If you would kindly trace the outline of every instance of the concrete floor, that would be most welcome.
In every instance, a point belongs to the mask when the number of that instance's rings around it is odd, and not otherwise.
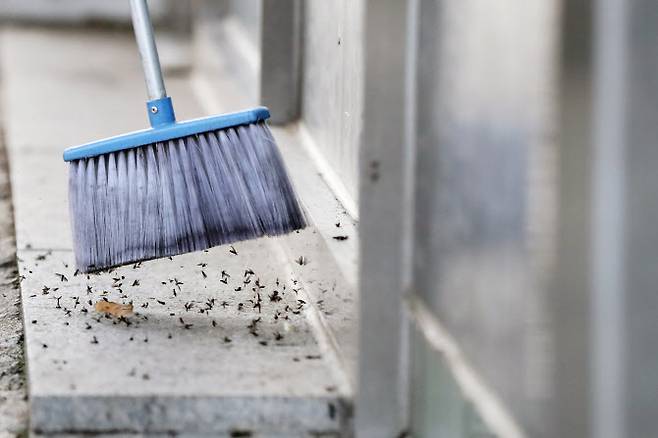
[[[3,83],[7,142],[10,153],[18,255],[24,316],[32,430],[42,434],[123,433],[173,433],[230,436],[345,436],[349,427],[355,350],[354,298],[349,283],[341,277],[346,260],[334,265],[323,244],[322,231],[344,215],[337,204],[325,203],[336,211],[319,214],[311,199],[306,206],[320,225],[282,239],[263,239],[234,245],[237,255],[227,247],[124,267],[98,275],[78,275],[73,267],[67,203],[67,169],[60,156],[64,147],[145,127],[143,82],[135,46],[129,33],[16,29],[3,32],[0,50]],[[201,116],[208,105],[197,98],[188,76],[169,77],[168,89],[175,102],[179,119]],[[126,321],[103,317],[94,311],[94,303],[104,298],[119,302],[132,302],[137,312]],[[282,145],[295,183],[312,179],[300,153]],[[315,202],[329,197],[311,181]],[[308,257],[308,265],[295,265],[294,260],[301,255]],[[345,232],[353,232],[353,224],[344,218]],[[278,132],[278,138],[293,139],[287,132]],[[282,299],[270,298],[276,289]]]

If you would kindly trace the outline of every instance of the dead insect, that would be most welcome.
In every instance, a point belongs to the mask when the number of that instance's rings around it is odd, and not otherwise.
[[[87,294],[91,294],[92,292],[92,287],[88,285],[87,286]]]
[[[85,323],[85,328],[86,330],[90,330],[92,327],[89,323]]]
[[[238,292],[236,291],[241,291],[242,289],[242,287],[240,286],[238,288],[237,286],[234,290],[234,291]]]
[[[74,277],[80,274],[80,273],[79,269],[76,269],[73,275]]]
[[[138,280],[134,280],[133,284],[132,282],[132,287],[135,287],[140,285],[140,281]]]
[[[260,302],[256,302],[258,303],[254,304],[253,308],[257,308],[259,313],[261,313],[261,306]]]
[[[235,250],[234,246],[230,246],[229,252],[234,255],[238,255],[238,253],[236,249]]]
[[[261,344],[259,345],[266,346],[268,345],[268,342],[266,341],[260,341],[259,343]]]
[[[275,339],[277,341],[279,341],[283,339],[284,337],[281,333],[277,332],[274,333]]]
[[[207,278],[207,274],[202,270],[201,269],[201,273],[203,277],[203,278]]]
[[[207,263],[198,263],[197,266],[199,266],[203,268],[205,268],[207,265]]]
[[[55,273],[55,275],[59,277],[61,282],[68,282],[68,278],[63,274],[59,273]]]
[[[274,290],[272,294],[270,295],[269,296],[270,301],[273,302],[278,302],[282,300],[282,299],[277,290]]]
[[[341,223],[340,222],[336,222],[338,223],[335,223],[336,228],[337,227],[341,227]]]
[[[189,329],[194,326],[193,325],[193,324],[185,324],[184,327],[184,329]]]
[[[336,236],[333,236],[333,238],[334,240],[343,241],[348,239],[348,236],[344,235],[340,235]]]
[[[184,307],[186,311],[187,311],[191,310],[194,304],[192,302],[188,302],[184,304]]]
[[[215,327],[217,326],[217,324],[215,320],[212,320],[212,326]]]
[[[91,343],[93,344],[97,344],[99,343],[96,337],[97,336],[93,336]]]
[[[47,295],[49,293],[50,289],[49,287],[45,286],[44,286],[42,290],[42,294],[45,295]]]
[[[232,341],[229,337],[225,336],[223,340],[225,344],[226,343],[231,343]]]
[[[144,308],[148,308],[149,304],[150,303],[146,302],[142,304],[141,307]]]
[[[244,271],[244,277],[247,277],[249,275],[255,275],[254,271],[252,269],[248,269]]]
[[[238,310],[243,310],[243,303],[238,303]]]
[[[221,271],[221,276],[226,278],[230,278],[231,276],[224,270]]]
[[[56,308],[59,309],[61,308],[60,301],[62,297],[62,296],[58,297],[55,297],[56,301]]]
[[[309,262],[308,261],[304,256],[300,256],[299,258],[294,261],[301,266],[305,265]]]
[[[224,278],[220,280],[220,282],[226,285],[227,285],[227,279]]]
[[[224,301],[221,304],[222,307],[225,308],[229,305],[228,302]]]

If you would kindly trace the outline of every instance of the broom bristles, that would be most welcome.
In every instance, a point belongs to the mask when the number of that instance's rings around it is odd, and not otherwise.
[[[305,227],[306,222],[274,140],[266,124],[261,122],[202,134],[70,162],[69,195],[77,269],[85,272],[150,259],[206,249],[218,245],[265,236],[285,234]]]

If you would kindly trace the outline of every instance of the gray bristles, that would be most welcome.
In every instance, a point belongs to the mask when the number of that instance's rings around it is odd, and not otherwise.
[[[71,162],[69,185],[70,206],[77,268],[85,272],[138,261],[200,250],[235,241],[284,234],[305,227],[305,219],[287,175],[282,159],[267,125],[262,122],[140,147]]]

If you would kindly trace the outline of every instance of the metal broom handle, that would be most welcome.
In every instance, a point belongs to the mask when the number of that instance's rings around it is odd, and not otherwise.
[[[166,97],[166,91],[162,74],[157,48],[155,42],[151,20],[146,0],[131,0],[131,7],[133,26],[136,39],[142,61],[146,84],[149,100],[156,100]]]

